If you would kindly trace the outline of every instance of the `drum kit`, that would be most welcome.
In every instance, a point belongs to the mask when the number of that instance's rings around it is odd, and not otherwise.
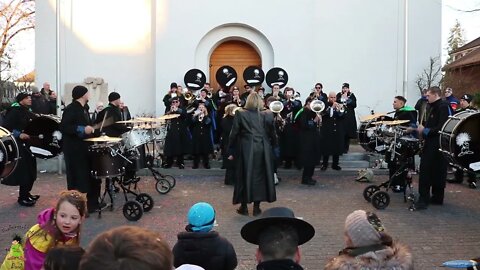
[[[145,117],[141,117],[130,120],[115,122],[118,124],[127,124],[132,125],[131,130],[122,134],[121,137],[110,137],[105,135],[98,137],[85,139],[85,141],[93,143],[89,147],[89,151],[91,159],[92,169],[91,173],[94,178],[101,179],[106,178],[106,187],[104,192],[100,199],[103,202],[108,194],[110,201],[110,209],[113,210],[113,191],[116,183],[122,190],[126,201],[123,207],[123,213],[126,219],[133,221],[137,221],[142,217],[144,212],[150,211],[153,207],[153,200],[151,196],[145,193],[139,193],[137,185],[139,178],[125,179],[126,166],[133,167],[135,171],[145,168],[149,169],[156,180],[155,188],[161,194],[167,194],[175,185],[177,180],[172,176],[162,174],[157,170],[153,166],[154,159],[160,157],[160,153],[156,158],[155,153],[163,149],[163,144],[168,127],[169,121],[180,115],[167,115],[157,118]],[[133,200],[128,200],[128,194],[136,196]],[[153,151],[149,152],[149,146],[153,144]]]

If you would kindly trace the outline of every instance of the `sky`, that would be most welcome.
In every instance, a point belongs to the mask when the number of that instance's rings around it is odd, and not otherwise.
[[[480,11],[470,13],[460,11],[464,10],[480,9],[480,0],[430,0],[435,1],[442,2],[442,47],[443,51],[442,58],[443,63],[447,57],[447,40],[450,28],[455,24],[455,20],[458,20],[464,30],[466,42],[469,42],[479,37],[480,37]],[[34,35],[34,31],[30,31],[19,35],[15,42],[15,51],[18,56],[13,64],[15,70],[12,75],[15,77],[19,77],[33,70],[35,62]],[[408,0],[411,1],[419,1],[417,0]]]

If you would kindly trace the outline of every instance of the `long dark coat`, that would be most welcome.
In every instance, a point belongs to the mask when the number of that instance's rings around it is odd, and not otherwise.
[[[174,246],[172,250],[174,257],[174,266],[178,267],[184,264],[191,264],[200,266],[207,270],[233,270],[237,265],[237,257],[233,246],[228,240],[222,237],[215,230],[207,233],[201,232],[182,232],[178,234],[178,241]]]
[[[7,111],[5,119],[3,124],[5,128],[12,132],[18,145],[19,154],[20,158],[17,163],[17,166],[10,176],[6,178],[2,181],[2,184],[14,186],[19,185],[27,185],[35,181],[37,177],[36,159],[32,154],[28,148],[28,142],[20,139],[19,136],[27,126],[32,119],[36,117],[28,108],[17,103],[14,103]]]
[[[229,149],[234,148],[235,154],[236,179],[233,198],[233,204],[244,203],[249,203],[257,201],[263,201],[272,202],[276,200],[274,180],[274,160],[272,146],[277,144],[276,139],[273,120],[273,114],[269,113],[239,109],[235,115],[233,125],[229,138]]]
[[[75,189],[83,193],[89,192],[90,188],[91,177],[90,166],[90,160],[88,150],[88,143],[83,140],[90,136],[84,133],[84,127],[92,124],[88,110],[88,105],[82,106],[82,104],[75,100],[65,108],[60,125],[60,129],[63,135],[63,149],[66,168],[66,172],[68,187],[69,190]]]
[[[325,109],[322,119],[321,136],[321,151],[322,155],[339,155],[343,154],[344,146],[345,128],[343,124],[345,114],[338,111],[333,111],[333,116],[330,116],[330,112],[331,104]]]
[[[192,118],[192,154],[209,154],[213,153],[213,145],[212,141],[211,132],[212,122],[210,116],[204,116],[202,121],[200,123],[198,115]]]
[[[235,160],[227,160],[230,152],[228,148],[229,146],[229,137],[231,130],[233,126],[233,122],[234,116],[227,115],[227,116],[223,118],[221,123],[222,129],[221,142],[221,146],[223,161],[223,166],[226,170],[225,175],[225,179],[224,183],[228,185],[235,183]]]
[[[346,102],[345,115],[344,119],[345,133],[349,138],[357,138],[357,124],[356,120],[355,109],[357,106],[357,100],[354,94],[350,92],[349,92],[347,101]],[[340,92],[338,93],[337,94],[337,102],[341,104],[341,99],[342,93]]]
[[[123,120],[121,109],[116,106],[110,103],[106,108],[99,112],[94,122],[96,124],[101,123],[104,119],[111,119],[114,123],[103,128],[101,132],[106,134],[107,136],[114,137],[120,137],[124,133],[130,130],[125,124],[115,123]]]
[[[164,149],[164,155],[168,157],[178,156],[180,155],[187,154],[191,152],[191,140],[189,132],[187,129],[187,115],[185,109],[180,108],[175,112],[169,112],[166,114],[179,114],[180,116],[176,118],[170,120],[169,128],[166,135]]]
[[[280,114],[286,123],[284,127],[282,132],[279,134],[280,138],[280,152],[282,158],[297,158],[299,150],[298,146],[299,140],[299,132],[298,127],[294,124],[293,120],[296,114],[302,107],[301,101],[283,101],[284,108]]]
[[[314,121],[316,117],[316,113],[308,109],[304,109],[298,117],[296,122],[300,130],[300,137],[299,144],[300,148],[299,155],[299,159],[300,165],[305,166],[315,166],[320,158],[320,134],[319,129],[317,125]]]

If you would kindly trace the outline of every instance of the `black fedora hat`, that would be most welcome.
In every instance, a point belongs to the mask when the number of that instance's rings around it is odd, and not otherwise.
[[[288,82],[288,76],[287,72],[283,69],[279,67],[274,67],[267,72],[266,77],[266,82],[269,87],[273,87],[274,84],[278,84],[280,88],[282,88],[286,86]]]
[[[305,221],[295,217],[293,212],[291,209],[284,207],[276,207],[265,210],[262,214],[261,217],[250,222],[244,225],[241,230],[241,235],[243,239],[250,243],[258,245],[258,240],[259,236],[263,230],[270,226],[275,225],[289,225],[293,227],[298,233],[299,241],[298,245],[301,245],[309,241],[315,234],[315,230],[312,225]]]
[[[252,87],[253,86],[261,85],[263,82],[265,78],[265,74],[261,68],[257,66],[249,66],[244,70],[243,75],[244,80],[247,84],[248,85]]]
[[[206,78],[205,73],[198,69],[189,69],[191,70],[187,71],[184,77],[184,81],[187,88],[194,91],[203,88],[204,85],[206,81]]]
[[[233,67],[226,65],[224,65],[217,70],[216,75],[216,79],[220,86],[227,88],[233,85],[237,80],[237,73]]]

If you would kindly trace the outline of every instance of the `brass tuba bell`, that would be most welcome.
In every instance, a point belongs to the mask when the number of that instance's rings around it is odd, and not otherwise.
[[[282,102],[277,100],[278,101],[273,101],[269,104],[269,108],[272,112],[276,113],[280,113],[283,110],[284,106]]]

